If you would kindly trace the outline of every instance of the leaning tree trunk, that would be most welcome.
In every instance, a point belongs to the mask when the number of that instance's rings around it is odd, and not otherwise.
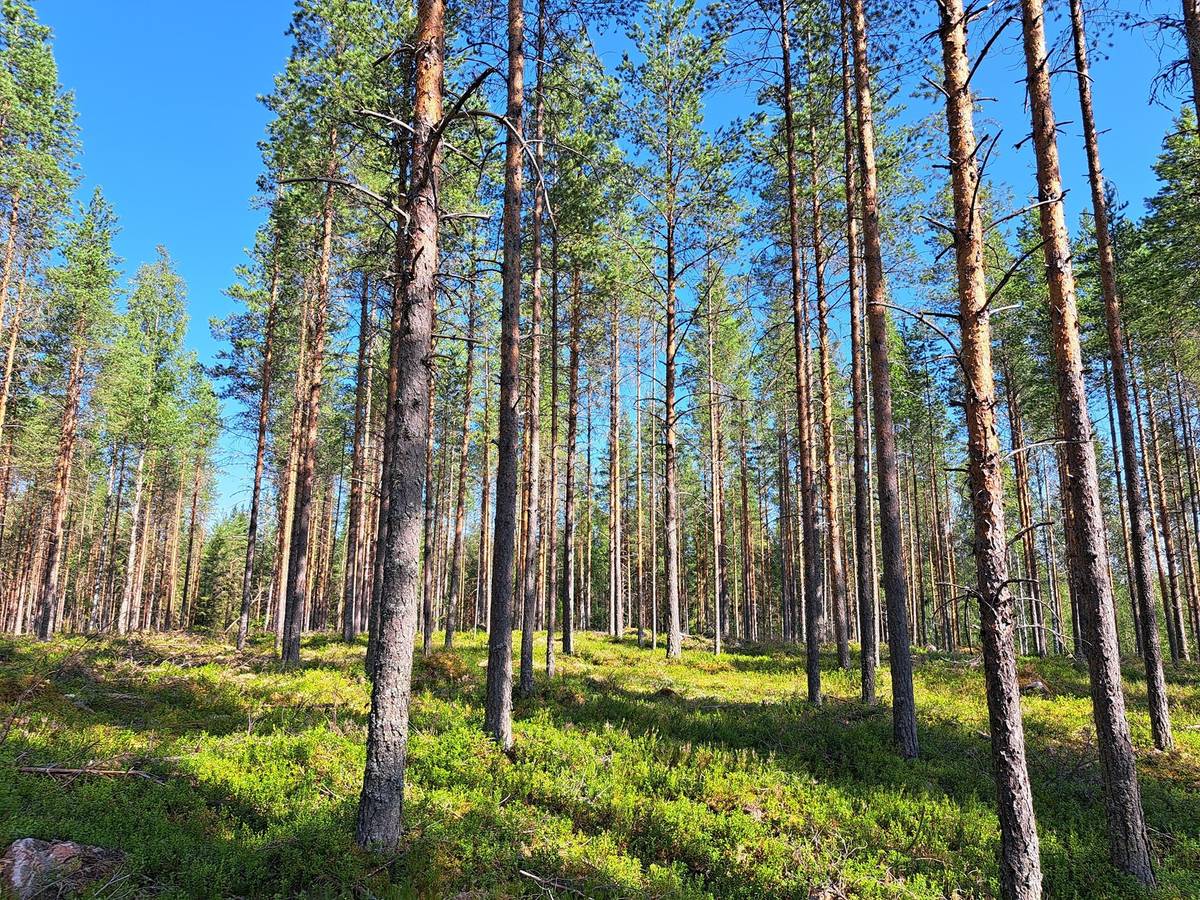
[[[399,273],[393,275],[395,288],[405,290],[404,319],[397,335],[397,388],[390,490],[389,520],[371,706],[368,720],[366,762],[356,824],[357,845],[395,852],[401,837],[412,664],[420,582],[421,503],[428,395],[433,353],[433,315],[438,263],[438,222],[437,193],[440,165],[436,129],[441,121],[445,43],[445,8],[443,0],[420,0],[418,16],[412,160],[414,170],[408,203],[411,268],[403,282]]]
[[[876,464],[881,524],[884,592],[886,601],[890,667],[893,686],[893,734],[903,757],[916,758],[918,746],[911,652],[905,606],[907,579],[903,563],[898,474],[892,404],[890,363],[888,351],[886,309],[876,177],[875,144],[864,0],[848,0],[853,39],[863,227],[869,342],[875,423]]]
[[[63,556],[64,524],[69,492],[72,464],[78,428],[78,414],[82,389],[84,356],[83,336],[76,337],[76,345],[72,354],[69,370],[48,520],[46,556],[42,569],[42,581],[40,586],[37,635],[40,640],[49,640],[57,626],[56,613],[59,607],[59,574]]]
[[[1052,102],[1042,0],[1022,0],[1022,24],[1039,193],[1039,213],[1050,295],[1051,343],[1053,348],[1064,432],[1068,476],[1073,483],[1070,493],[1077,530],[1081,622],[1091,681],[1091,691],[1107,808],[1111,859],[1119,869],[1150,885],[1154,880],[1129,727],[1126,719],[1110,577],[1108,572],[1104,513],[1101,502],[1093,432],[1085,388],[1069,234],[1067,230]]]
[[[512,746],[512,647],[513,569],[516,520],[517,457],[519,385],[519,325],[521,286],[521,237],[522,149],[524,74],[524,16],[522,0],[508,0],[508,35],[507,126],[502,229],[503,237],[498,455],[496,485],[489,648],[486,685],[485,730],[506,750]]]
[[[1000,878],[1002,895],[1009,900],[1040,898],[1042,885],[1039,846],[1026,756],[1014,638],[1014,600],[1009,588],[1002,462],[995,411],[997,401],[992,363],[990,314],[985,265],[983,227],[976,201],[980,188],[967,41],[967,18],[961,0],[943,0],[939,30],[942,44],[954,214],[961,346],[969,461],[968,472],[974,521],[974,549],[992,752],[1001,833]]]

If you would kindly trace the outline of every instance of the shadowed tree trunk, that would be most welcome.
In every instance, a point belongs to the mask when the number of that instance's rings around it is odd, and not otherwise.
[[[876,464],[881,524],[884,592],[887,608],[889,659],[893,690],[893,735],[901,755],[909,759],[918,756],[918,744],[911,653],[905,607],[907,580],[903,564],[898,477],[887,339],[885,293],[876,180],[875,142],[864,0],[848,0],[853,41],[865,264],[866,300],[875,424]]]
[[[531,696],[534,690],[534,637],[539,609],[540,559],[542,533],[541,396],[542,286],[542,246],[541,231],[544,208],[544,193],[540,184],[535,182],[530,228],[531,268],[530,338],[529,343],[526,425],[528,438],[527,483],[528,507],[524,545],[525,549],[519,691],[522,696]],[[534,136],[533,150],[537,172],[541,173],[544,156],[543,84],[546,29],[544,0],[539,0],[537,6],[533,124]]]
[[[458,573],[464,552],[464,537],[468,468],[470,441],[470,419],[474,370],[475,326],[476,321],[475,290],[473,284],[467,310],[468,325],[462,423],[459,453],[459,466],[454,525],[454,541],[450,568],[444,645],[448,650],[452,647],[459,605],[460,580]]]
[[[1001,834],[1000,871],[1001,895],[1010,900],[1040,898],[1042,885],[1038,838],[1027,766],[1014,641],[1014,602],[1009,587],[1001,453],[995,413],[996,395],[993,374],[982,218],[976,203],[980,186],[967,45],[967,18],[961,0],[944,0],[939,7],[955,227],[953,239],[956,253],[961,343],[960,357],[963,371],[971,501],[974,518],[974,548],[992,752]]]
[[[790,49],[790,17],[787,0],[780,0],[780,39],[782,70],[782,88],[781,103],[783,110],[788,192],[789,238],[793,341],[797,419],[798,454],[800,463],[800,513],[804,544],[803,560],[806,630],[806,665],[808,700],[816,705],[821,702],[819,646],[819,625],[823,609],[823,565],[816,519],[817,490],[812,469],[812,440],[809,411],[811,398],[808,385],[806,355],[804,279],[801,272],[799,220],[800,208],[796,155]]]
[[[519,379],[519,325],[521,282],[522,131],[524,92],[524,14],[521,0],[508,0],[508,41],[507,126],[502,230],[503,238],[498,458],[496,489],[489,647],[486,687],[485,729],[505,750],[512,746],[512,661],[511,657],[514,547],[515,542]]]
[[[365,523],[367,502],[364,488],[367,475],[367,457],[370,423],[371,364],[371,328],[369,294],[369,277],[364,270],[361,284],[354,427],[352,443],[351,480],[342,598],[342,639],[350,643],[357,637],[360,618],[360,607],[363,597],[362,561],[366,555]]]
[[[359,846],[395,852],[401,838],[411,675],[420,584],[421,497],[428,389],[432,367],[434,302],[438,262],[438,223],[437,194],[440,160],[435,129],[441,122],[445,41],[444,0],[421,0],[418,10],[415,94],[413,113],[413,176],[407,204],[412,265],[405,284],[398,273],[393,276],[395,290],[405,289],[404,319],[396,336],[397,386],[393,453],[388,490],[391,495],[384,571],[371,708],[367,725],[366,764],[354,838]]]
[[[1070,492],[1079,547],[1081,625],[1090,674],[1093,709],[1104,784],[1112,862],[1121,870],[1150,885],[1154,880],[1129,728],[1126,720],[1110,581],[1108,573],[1104,515],[1101,503],[1093,433],[1084,383],[1070,242],[1066,222],[1050,85],[1049,54],[1045,44],[1043,0],[1022,0],[1022,21],[1027,78],[1037,169],[1040,223],[1050,296],[1051,342],[1054,352],[1064,432],[1068,476],[1073,482]]]
[[[818,345],[822,401],[822,415],[825,519],[828,538],[828,577],[839,668],[848,669],[850,665],[847,617],[847,592],[843,553],[833,421],[833,397],[831,353],[828,320],[828,301],[825,283],[826,260],[823,234],[820,171],[816,125],[810,120],[811,229],[814,255],[814,282],[818,315]]]

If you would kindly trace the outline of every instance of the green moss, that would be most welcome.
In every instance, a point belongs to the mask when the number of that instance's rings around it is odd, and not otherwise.
[[[363,647],[316,636],[306,642],[303,667],[282,672],[263,638],[241,656],[222,645],[179,635],[117,641],[0,642],[0,715],[14,724],[0,751],[0,837],[68,838],[123,850],[127,855],[125,890],[173,896],[548,896],[717,898],[994,896],[998,845],[982,680],[977,657],[918,653],[916,674],[923,757],[906,763],[891,753],[888,708],[865,708],[857,701],[856,675],[823,660],[828,701],[818,709],[803,702],[803,655],[788,648],[749,648],[717,658],[693,648],[677,663],[627,643],[580,635],[576,657],[559,657],[560,677],[516,706],[516,748],[506,756],[481,734],[485,638],[467,634],[455,653],[417,661],[403,852],[393,861],[357,851],[350,840],[362,769],[369,688],[362,671]],[[1138,890],[1109,866],[1086,675],[1066,660],[1023,660],[1022,679],[1041,679],[1053,693],[1024,700],[1047,891],[1050,896],[1127,897]],[[1168,672],[1179,750],[1165,755],[1151,751],[1143,682],[1133,664],[1126,672],[1131,717],[1162,897],[1200,896],[1200,669],[1185,666]],[[153,777],[54,779],[15,771],[19,765],[132,767]]]

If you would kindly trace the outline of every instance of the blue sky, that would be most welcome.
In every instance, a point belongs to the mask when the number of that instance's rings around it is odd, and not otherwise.
[[[39,16],[54,29],[61,82],[76,93],[83,148],[81,197],[100,184],[115,207],[122,228],[116,244],[128,274],[153,256],[155,245],[165,244],[188,284],[191,321],[188,343],[207,362],[216,350],[207,322],[232,308],[223,294],[262,217],[250,204],[261,163],[257,147],[268,116],[255,97],[268,91],[289,50],[285,33],[292,7],[291,0],[211,0],[201,5],[141,0],[39,0]],[[1144,32],[1118,31],[1106,58],[1092,60],[1104,167],[1135,215],[1155,186],[1150,168],[1174,112],[1149,103],[1150,82],[1160,63]],[[989,176],[1007,185],[1018,202],[1033,190],[1032,151],[1027,142],[1019,151],[1012,147],[1028,130],[1018,29],[1010,28],[978,74],[978,91],[998,100],[986,105],[978,130],[991,133],[997,123],[1005,129]],[[1072,224],[1088,199],[1074,79],[1060,75],[1056,80],[1056,111],[1065,124],[1060,139]],[[218,508],[245,501],[249,446],[229,436],[221,442]],[[729,94],[712,98],[708,111],[715,125],[750,111],[750,96]],[[929,110],[911,101],[913,116]]]

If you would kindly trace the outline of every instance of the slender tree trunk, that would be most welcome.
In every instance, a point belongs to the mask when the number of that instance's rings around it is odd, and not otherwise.
[[[71,472],[78,427],[78,413],[82,391],[84,356],[83,335],[78,335],[69,366],[67,383],[48,519],[46,554],[39,593],[39,606],[37,635],[40,640],[48,640],[58,626],[55,613],[59,606],[58,586],[63,554],[64,524],[69,495]],[[15,228],[15,207],[14,203],[14,222],[9,226]]]
[[[707,363],[710,479],[713,588],[713,600],[714,652],[719,655],[722,649],[722,638],[725,625],[724,617],[728,608],[728,589],[722,564],[724,553],[723,543],[724,531],[722,520],[723,506],[723,474],[721,470],[720,427],[718,408],[717,384],[714,371],[714,348],[716,319],[713,307],[712,286],[705,290],[707,310]]]
[[[668,629],[666,654],[668,658],[680,658],[682,651],[682,636],[686,629],[686,613],[682,608],[681,579],[681,528],[678,499],[678,463],[676,399],[676,357],[678,346],[676,298],[676,267],[673,219],[668,211],[666,251],[667,261],[665,335],[664,431],[664,508],[666,595],[668,610]]]
[[[522,0],[508,0],[508,30],[507,123],[503,217],[503,242],[498,457],[492,575],[491,618],[486,690],[485,729],[505,751],[512,746],[512,624],[516,494],[519,385],[519,324],[521,289],[521,261],[522,145],[524,90],[524,16]]]
[[[876,180],[875,146],[864,0],[848,0],[851,16],[855,77],[866,278],[867,312],[874,406],[878,488],[881,522],[885,597],[888,609],[889,660],[893,687],[893,733],[902,757],[916,758],[918,746],[910,645],[904,609],[907,581],[902,561],[899,494],[886,323],[885,293]]]
[[[480,530],[476,583],[476,628],[480,619],[484,620],[486,630],[490,631],[490,612],[488,604],[491,596],[490,571],[490,545],[488,539],[488,528],[491,490],[490,455],[491,445],[489,412],[491,405],[491,377],[490,358],[485,354],[484,369],[483,433],[482,437],[483,453],[481,480],[482,499],[480,509]]]
[[[459,465],[454,526],[454,542],[452,555],[445,638],[445,648],[453,647],[454,632],[459,605],[460,581],[458,577],[458,570],[464,554],[465,530],[466,496],[470,442],[470,419],[474,373],[475,299],[475,290],[472,286],[468,309],[468,328],[465,372],[464,377],[463,412],[459,456]]]
[[[1004,898],[1040,898],[1042,886],[1039,847],[1026,755],[1014,642],[1014,603],[1009,587],[1002,464],[995,410],[997,401],[993,373],[982,220],[975,202],[980,188],[967,41],[967,17],[961,0],[943,0],[940,22],[955,224],[958,293],[971,500],[974,517],[974,547],[992,753],[1001,830],[1000,889]]]
[[[1130,587],[1140,614],[1140,643],[1147,676],[1148,702],[1155,746],[1165,750],[1173,745],[1154,603],[1145,502],[1137,478],[1138,467],[1134,427],[1129,398],[1130,387],[1125,357],[1119,294],[1104,180],[1100,162],[1091,91],[1082,0],[1071,0],[1071,16],[1080,103],[1082,112],[1106,322],[1125,473],[1126,503],[1128,507],[1133,568]],[[1200,49],[1192,45],[1193,72],[1200,70]],[[1185,7],[1196,4],[1196,0],[1184,0]]]
[[[435,406],[436,400],[434,380],[431,376],[427,381],[427,394],[424,405],[427,417],[424,430],[425,438],[424,454],[422,548],[422,568],[423,582],[420,620],[422,624],[422,653],[428,656],[432,651],[432,640],[435,623],[434,603],[435,581],[434,577],[436,536],[435,531],[435,513],[437,488],[434,471]]]
[[[405,291],[401,328],[396,334],[397,388],[391,471],[389,520],[371,705],[367,728],[367,758],[357,816],[356,844],[394,852],[401,838],[413,648],[419,598],[422,471],[429,385],[432,375],[434,309],[438,266],[438,190],[440,157],[436,130],[442,118],[445,41],[445,6],[443,0],[420,0],[415,47],[416,71],[413,116],[413,176],[408,201],[410,257],[412,264],[407,276],[393,275],[395,289]]]
[[[811,119],[809,128],[811,165],[810,169],[811,207],[810,219],[814,257],[814,281],[818,314],[818,345],[822,400],[822,414],[825,518],[828,538],[828,578],[839,667],[846,670],[850,667],[847,619],[847,593],[843,554],[833,422],[833,401],[832,368],[828,321],[828,301],[825,284],[826,261],[822,220],[820,169],[816,123]]]
[[[280,274],[278,260],[278,247],[279,239],[277,234],[272,255],[272,270],[270,291],[264,331],[263,352],[259,375],[260,389],[256,442],[256,456],[247,534],[247,546],[242,587],[242,602],[236,646],[240,650],[244,648],[249,624],[250,609],[253,597],[253,583],[262,477],[264,471],[269,422],[271,385],[273,373],[274,332],[277,309]]]
[[[557,554],[558,459],[559,455],[559,284],[560,274],[557,236],[552,242],[551,287],[551,441],[549,465],[549,481],[548,516],[549,538],[546,548],[546,565],[549,571],[548,586],[546,593],[546,676],[552,679],[556,673],[555,646],[557,623],[557,610],[559,599],[559,580]]]
[[[783,111],[788,191],[790,269],[797,420],[798,451],[801,473],[800,498],[801,521],[804,541],[804,579],[808,700],[816,705],[821,702],[819,646],[820,639],[819,628],[823,607],[823,574],[822,556],[816,522],[816,486],[812,470],[812,439],[809,414],[810,396],[806,369],[807,341],[804,331],[805,315],[800,253],[799,198],[790,50],[790,15],[787,0],[780,0],[780,40],[783,83],[781,101]]]
[[[304,424],[300,437],[295,508],[293,517],[282,652],[282,660],[287,665],[299,664],[303,614],[310,591],[309,548],[313,519],[313,497],[316,474],[319,417],[330,298],[330,281],[334,218],[334,189],[332,184],[326,184],[322,215],[322,237],[316,277],[316,301],[311,311],[311,320],[305,324],[311,334],[307,364],[308,377],[303,403]],[[330,179],[337,174],[337,162],[331,158],[326,173]],[[330,148],[336,146],[336,134],[330,134]]]
[[[1034,635],[1034,646],[1038,656],[1045,657],[1047,648],[1035,539],[1037,525],[1034,521],[1029,485],[1030,481],[1028,455],[1030,451],[1024,446],[1025,440],[1017,387],[1011,371],[1006,371],[1004,380],[1007,390],[1007,402],[1011,443],[1017,492],[1020,532],[1024,566],[1025,587],[1030,596],[1030,619]]]
[[[534,633],[537,620],[542,529],[541,514],[541,362],[542,318],[542,247],[541,230],[544,198],[541,184],[535,184],[530,227],[531,264],[530,325],[526,420],[528,440],[527,474],[528,516],[526,523],[522,618],[522,633],[518,692],[523,696],[530,696],[534,690]],[[533,120],[535,165],[540,173],[544,159],[543,79],[546,36],[545,1],[539,0],[537,9],[535,48],[536,52]]]
[[[1165,474],[1159,440],[1156,407],[1153,391],[1143,377],[1143,386],[1147,403],[1147,418],[1150,440],[1150,458],[1152,465],[1152,483],[1150,487],[1157,501],[1159,512],[1159,519],[1167,568],[1168,589],[1165,601],[1165,614],[1169,617],[1170,630],[1174,637],[1173,653],[1175,661],[1190,660],[1190,654],[1182,617],[1177,556],[1165,485]]]
[[[1022,0],[1022,25],[1038,179],[1041,227],[1050,293],[1051,341],[1055,356],[1069,476],[1074,483],[1070,492],[1079,544],[1081,622],[1091,679],[1093,706],[1105,791],[1112,861],[1119,869],[1150,885],[1154,880],[1121,681],[1105,535],[1092,428],[1083,376],[1070,241],[1066,224],[1050,85],[1049,54],[1045,44],[1043,0]]]
[[[193,486],[190,507],[190,513],[183,593],[181,600],[181,617],[180,626],[182,630],[187,630],[191,625],[193,572],[197,569],[195,541],[198,528],[199,499],[202,483],[203,468],[201,459],[197,458],[194,465]]]
[[[136,610],[133,601],[136,570],[139,528],[144,527],[142,523],[143,493],[146,448],[139,448],[138,462],[135,472],[135,481],[134,496],[131,512],[130,534],[124,581],[118,615],[117,632],[122,635],[131,630],[137,630]]]
[[[342,599],[342,639],[347,642],[353,642],[357,636],[360,617],[359,607],[362,601],[361,560],[364,556],[365,533],[364,526],[366,499],[365,483],[370,424],[371,358],[372,339],[369,294],[369,277],[365,270],[361,274],[354,426],[352,445],[351,478]]]
[[[565,464],[563,557],[561,586],[563,614],[562,631],[562,652],[569,655],[573,653],[574,613],[577,601],[576,568],[576,471],[579,406],[580,337],[581,325],[581,300],[582,288],[579,270],[576,265],[572,273],[569,349],[567,440]]]

